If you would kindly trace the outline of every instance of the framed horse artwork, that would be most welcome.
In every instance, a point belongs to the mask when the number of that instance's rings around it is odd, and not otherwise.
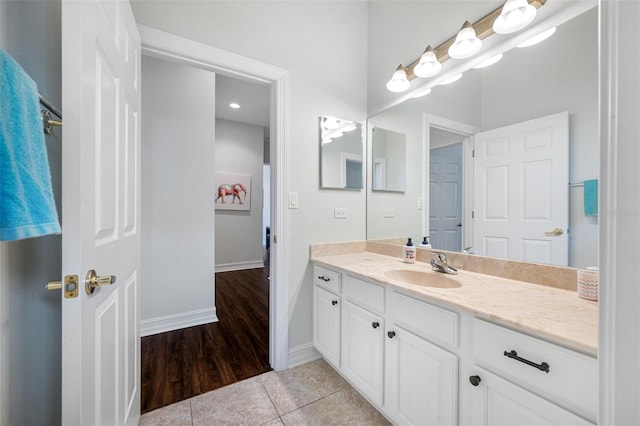
[[[215,180],[215,210],[231,210],[250,211],[251,207],[251,176],[247,175],[230,174],[226,173],[216,173]]]

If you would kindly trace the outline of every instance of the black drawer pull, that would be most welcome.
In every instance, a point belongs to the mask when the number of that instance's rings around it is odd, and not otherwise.
[[[470,376],[469,379],[470,383],[474,386],[478,386],[480,384],[481,380],[480,376],[476,375],[472,375],[474,376]]]
[[[504,351],[504,356],[524,363],[547,373],[550,371],[550,365],[546,362],[542,362],[541,364],[537,364],[531,361],[524,358],[519,357],[515,350],[508,351]]]
[[[336,300],[332,300],[332,302],[331,302],[333,306],[337,305],[338,303],[338,301]]]
[[[329,282],[331,279],[327,277],[323,276],[318,276],[318,280],[319,279],[325,282]]]
[[[390,339],[391,339],[397,334],[393,331],[389,331],[387,334]]]
[[[375,329],[379,327],[380,325],[380,323],[376,321],[374,322],[372,322],[372,327]]]

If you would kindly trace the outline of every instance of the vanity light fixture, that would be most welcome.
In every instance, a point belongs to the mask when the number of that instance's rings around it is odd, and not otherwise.
[[[387,82],[386,87],[389,91],[397,93],[406,91],[410,87],[410,83],[407,77],[406,69],[400,64],[392,75],[391,79]]]
[[[537,13],[537,9],[525,0],[507,0],[504,5],[500,14],[493,23],[493,32],[500,34],[509,34],[521,30],[533,21]]]
[[[396,93],[405,91],[409,89],[411,80],[419,77],[426,78],[428,68],[425,64],[429,62],[431,66],[437,67],[452,58],[467,58],[478,52],[482,46],[482,40],[496,33],[493,25],[504,13],[505,17],[499,20],[506,19],[511,25],[521,15],[530,20],[520,28],[522,28],[535,18],[535,13],[532,18],[529,6],[537,9],[544,5],[547,0],[507,0],[504,4],[491,12],[473,24],[466,21],[461,30],[454,36],[432,49],[438,63],[432,61],[431,54],[427,55],[428,47],[422,55],[405,67],[401,63],[396,70],[386,86],[388,90]],[[501,31],[501,23],[495,26]]]
[[[425,50],[420,59],[417,65],[413,68],[413,72],[415,76],[421,78],[425,78],[430,77],[435,75],[441,70],[442,66],[437,57],[434,49],[429,45]]]
[[[482,47],[482,41],[477,36],[473,27],[469,21],[465,21],[461,29],[457,35],[454,43],[449,47],[448,51],[449,57],[456,59],[462,59],[470,57],[479,52]]]
[[[532,46],[541,42],[547,39],[553,35],[556,31],[556,27],[552,27],[532,37],[526,41],[516,46],[519,48],[522,48]]]
[[[233,109],[239,109],[240,107],[241,106],[237,103],[233,102],[229,104],[229,107]]]
[[[451,77],[446,79],[439,83],[437,84],[440,85],[447,85],[459,80],[463,75],[462,72]]]
[[[502,59],[504,54],[500,53],[486,60],[481,62],[473,67],[475,69],[479,69],[487,67],[496,63]]]

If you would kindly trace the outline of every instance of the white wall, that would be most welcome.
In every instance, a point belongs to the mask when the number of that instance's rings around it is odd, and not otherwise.
[[[312,280],[308,254],[310,243],[365,239],[365,191],[324,191],[319,189],[318,118],[323,115],[332,115],[362,122],[366,119],[367,2],[295,1],[238,1],[214,2],[156,1],[133,1],[135,19],[140,23],[287,69],[289,73],[289,125],[286,130],[289,140],[288,160],[290,165],[287,175],[289,191],[298,193],[299,209],[290,210],[287,224],[289,237],[288,284],[290,305],[289,348],[309,347],[312,337]],[[348,219],[333,219],[334,207],[347,208]]]
[[[564,111],[570,112],[570,156],[569,173],[571,183],[599,177],[598,94],[598,9],[594,8],[558,27],[556,33],[547,41],[529,48],[515,49],[507,53],[500,62],[482,72],[482,129],[487,130]],[[569,264],[576,267],[596,266],[598,262],[598,217],[584,217],[583,187],[570,187]]]
[[[215,249],[216,271],[233,270],[259,267],[263,266],[262,238],[264,233],[262,228],[263,198],[262,190],[263,184],[263,168],[264,128],[259,126],[218,119],[216,119],[215,162],[215,171],[221,173],[251,175],[250,211],[215,210]],[[215,197],[216,188],[211,187],[210,194]]]
[[[49,425],[60,424],[61,352],[61,292],[43,290],[44,282],[61,279],[61,236],[47,236],[20,241],[0,243],[0,358],[0,424]],[[55,105],[61,106],[60,2],[22,1],[2,2],[0,4],[0,46],[13,56],[38,85],[39,91]],[[46,139],[55,200],[60,214],[61,133],[59,129]],[[33,408],[37,400],[37,409]]]
[[[214,182],[215,104],[215,73],[144,56],[142,63],[142,126],[141,221],[141,273],[143,277],[141,291],[141,334],[145,335],[215,321],[214,280],[214,203],[213,190]]]

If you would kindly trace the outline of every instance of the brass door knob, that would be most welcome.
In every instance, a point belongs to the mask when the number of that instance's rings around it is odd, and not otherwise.
[[[546,231],[545,234],[547,236],[559,236],[563,234],[563,230],[560,228],[556,228],[550,231]]]
[[[94,293],[95,289],[96,288],[102,285],[110,285],[116,282],[116,276],[112,275],[98,276],[94,270],[88,270],[85,281],[85,287],[86,293],[90,295]]]

